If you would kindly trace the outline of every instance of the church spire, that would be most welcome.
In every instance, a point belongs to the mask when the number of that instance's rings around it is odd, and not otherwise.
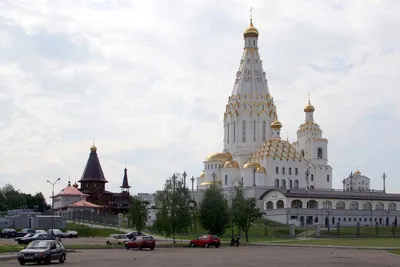
[[[108,183],[108,182],[105,177],[98,157],[97,152],[97,147],[93,144],[89,151],[91,151],[87,162],[83,173],[81,178],[78,182],[82,183],[83,182],[95,182]]]
[[[123,191],[128,191],[130,187],[128,181],[127,170],[126,165],[124,169],[124,174],[122,184],[120,187],[122,190]]]
[[[308,104],[304,107],[305,117],[305,122],[314,122],[313,113],[315,110],[314,106],[311,103],[310,98],[310,94],[308,94]]]

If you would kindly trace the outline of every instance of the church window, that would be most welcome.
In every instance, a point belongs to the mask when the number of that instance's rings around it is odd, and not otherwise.
[[[276,170],[276,174],[279,174],[279,167],[277,165]]]
[[[327,178],[327,182],[330,182],[330,177],[328,173]]]
[[[363,204],[363,210],[371,210],[372,208],[372,206],[370,202],[367,202]]]
[[[279,188],[279,179],[275,179],[274,187],[275,186],[277,188]]]
[[[310,187],[310,190],[314,190],[314,186],[312,184]]]
[[[233,141],[235,144],[236,140],[236,122],[234,122],[233,125]]]
[[[262,110],[266,109],[265,108],[265,105],[262,105]]]
[[[261,77],[257,77],[257,82],[261,82]]]
[[[228,183],[228,175],[225,175],[225,185],[229,184]]]
[[[332,203],[329,201],[324,201],[323,204],[323,208],[326,209],[332,209]]]
[[[295,168],[295,175],[298,175],[298,168]]]
[[[262,140],[265,141],[266,139],[266,121],[263,121],[262,130]]]
[[[300,181],[296,180],[294,182],[294,188],[299,188],[299,182]]]
[[[396,204],[395,203],[391,203],[388,205],[388,209],[391,210],[396,210]]]
[[[322,148],[318,148],[317,152],[318,156],[317,154],[318,158],[318,159],[322,159],[323,157],[323,153]]]
[[[301,150],[301,156],[304,157],[305,155],[305,154],[304,150]]]
[[[254,119],[253,124],[253,142],[256,142],[256,122]]]
[[[289,188],[292,189],[293,185],[293,184],[292,180],[289,180]]]
[[[255,47],[255,40],[253,40],[253,44]]]
[[[282,167],[282,174],[285,175],[285,169],[286,168]]]
[[[338,203],[337,201],[336,208],[338,210],[344,210],[345,208],[345,203],[343,201],[339,201]]]
[[[242,142],[246,142],[246,122],[244,119],[242,122]]]
[[[381,202],[380,202],[376,204],[375,209],[378,210],[384,210],[384,204]]]
[[[358,210],[358,202],[352,202],[350,205],[350,210]]]
[[[286,188],[286,181],[287,180],[283,179],[282,178],[281,183],[282,188]]]
[[[229,145],[230,137],[230,125],[228,122],[227,127],[227,142]]]
[[[284,201],[282,200],[278,200],[276,204],[277,209],[281,209],[284,208]]]
[[[273,209],[273,202],[272,201],[268,201],[266,205],[266,209],[268,210],[269,209]]]
[[[289,170],[289,175],[292,175],[292,170],[289,166],[288,172]]]
[[[315,175],[311,174],[311,181],[314,181],[314,176]]]

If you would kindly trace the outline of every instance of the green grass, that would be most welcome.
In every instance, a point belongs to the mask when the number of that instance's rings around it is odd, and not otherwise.
[[[387,236],[393,236],[393,232],[392,227],[379,227],[378,230],[378,235],[375,227],[360,227],[360,231],[359,236],[362,237],[366,237]],[[344,228],[340,228],[339,235],[340,236],[357,236],[357,228],[355,227],[342,227]],[[337,236],[337,230],[336,228],[332,228],[329,232],[326,230],[321,230],[321,235],[324,236]],[[400,230],[396,228],[394,233],[400,234]]]
[[[17,245],[0,245],[0,253],[6,253],[17,252],[23,249],[24,247],[25,246]]]
[[[283,241],[278,244],[287,244],[310,245],[333,246],[345,246],[368,247],[396,247],[400,248],[400,238],[370,238],[372,239],[366,238],[353,239],[343,238],[339,238],[337,239],[321,239],[309,240],[287,241]]]
[[[400,250],[390,250],[387,252],[391,252],[389,253],[400,255]]]

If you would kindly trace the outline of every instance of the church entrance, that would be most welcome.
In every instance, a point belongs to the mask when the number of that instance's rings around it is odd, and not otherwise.
[[[328,217],[325,217],[325,228],[328,228],[329,222],[329,221]]]

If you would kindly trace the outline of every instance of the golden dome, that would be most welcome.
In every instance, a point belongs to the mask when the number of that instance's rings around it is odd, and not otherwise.
[[[265,168],[261,166],[262,167],[257,168],[256,172],[262,173],[266,173],[266,169]]]
[[[78,188],[78,184],[75,182],[73,185],[74,188]]]
[[[257,168],[261,167],[259,163],[255,162],[249,162],[245,164],[244,167],[245,168],[254,168],[259,169]]]
[[[229,161],[233,161],[232,155],[229,153],[213,153],[209,155],[206,160],[209,161],[220,161],[224,162]]]
[[[205,176],[205,172],[202,172],[199,177],[202,178],[206,177]]]
[[[310,99],[308,103],[305,107],[304,110],[304,112],[314,112],[315,110],[314,106],[311,104]]]
[[[92,152],[93,152],[97,151],[97,147],[94,145],[92,145],[90,149]]]
[[[357,170],[353,173],[356,175],[361,175],[361,172],[358,170]]]
[[[259,32],[258,31],[254,26],[252,22],[252,20],[250,20],[250,24],[246,29],[244,32],[244,36],[245,38],[248,37],[257,37],[259,36]]]
[[[282,126],[281,121],[280,123],[276,117],[275,120],[275,121],[271,123],[271,128],[275,129],[279,129],[283,127]]]
[[[237,161],[232,161],[234,162],[230,161],[226,161],[223,167],[224,168],[239,168],[239,165]]]

